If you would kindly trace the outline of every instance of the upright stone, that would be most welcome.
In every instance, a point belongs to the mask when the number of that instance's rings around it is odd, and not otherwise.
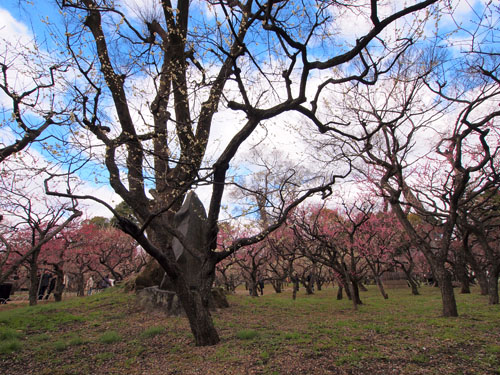
[[[185,239],[188,246],[194,249],[202,249],[206,237],[207,223],[207,215],[204,207],[195,192],[191,191],[187,195],[185,200],[180,210],[174,215],[174,226],[181,232]],[[201,266],[201,261],[187,250],[183,246],[177,238],[173,238],[172,247],[174,251],[178,265],[184,272],[187,282],[190,287],[197,288],[200,283],[199,278]]]
[[[203,248],[207,229],[207,217],[205,209],[202,203],[194,192],[189,192],[181,208],[174,216],[174,226],[183,236],[188,246],[193,249],[200,250]],[[159,308],[165,311],[170,315],[178,315],[183,313],[183,309],[177,296],[173,290],[174,289],[166,274],[164,273],[163,280],[159,286],[146,287],[137,291],[140,304],[147,308]],[[172,242],[172,246],[178,265],[182,270],[188,284],[191,289],[199,289],[200,284],[201,260],[184,248],[184,247],[175,236]],[[212,297],[209,303],[211,309],[224,308],[229,306],[224,293],[220,290],[216,289],[212,289]]]

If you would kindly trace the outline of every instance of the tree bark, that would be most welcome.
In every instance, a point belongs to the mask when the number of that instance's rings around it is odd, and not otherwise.
[[[338,287],[338,290],[336,298],[338,300],[342,300],[343,298],[343,288],[340,284]]]
[[[484,269],[479,265],[471,251],[468,244],[467,240],[464,240],[463,247],[465,258],[468,263],[471,267],[474,272],[476,278],[478,282],[480,289],[480,295],[488,295],[488,282],[486,274]]]
[[[456,275],[461,285],[461,294],[470,294],[470,287],[469,278],[466,267],[465,256],[465,251],[462,247],[457,250],[457,255],[455,265],[455,269]]]
[[[314,294],[314,292],[312,288],[314,284],[311,282],[306,281],[306,282],[303,283],[304,287],[305,285],[306,295],[310,295]]]
[[[257,281],[252,279],[248,282],[249,289],[248,287],[249,293],[249,295],[253,297],[258,297]]]
[[[296,298],[297,292],[299,289],[299,282],[298,278],[293,280],[293,290],[292,297],[294,301]]]
[[[452,283],[452,279],[450,273],[445,269],[444,265],[440,265],[436,270],[434,274],[437,279],[438,283],[441,293],[443,307],[442,305],[443,317],[458,317],[458,312]]]
[[[37,266],[36,261],[30,265],[30,270],[29,275],[30,279],[29,298],[29,305],[32,306],[37,305],[40,283],[40,279],[37,274],[38,272],[38,268]]]
[[[275,281],[271,281],[271,283],[276,293],[281,293],[282,291],[282,284],[283,284],[281,280],[273,280]]]
[[[412,275],[411,269],[413,268],[412,266],[408,267],[408,269],[403,265],[405,264],[400,264],[400,268],[402,269],[406,276],[407,280],[412,292],[412,295],[420,295],[419,291],[418,290],[418,285],[416,281],[414,279]]]
[[[491,305],[495,305],[499,304],[498,282],[500,267],[496,266],[497,267],[491,267],[491,268],[488,279],[488,288],[489,304]]]
[[[352,289],[353,297],[352,299],[356,306],[355,305],[355,310],[357,310],[357,305],[361,305],[362,303],[360,296],[358,282],[355,280],[351,280],[350,286],[351,285],[352,285]]]
[[[216,345],[220,340],[217,330],[216,331],[210,311],[210,305],[212,298],[211,290],[215,274],[215,266],[208,259],[204,264],[200,273],[199,288],[189,288],[187,281],[181,276],[172,281],[179,299],[183,307],[189,322],[195,341],[195,346],[201,346]]]
[[[420,295],[418,288],[418,286],[414,279],[412,277],[407,275],[407,279],[410,286],[411,287],[412,295]]]
[[[475,275],[479,285],[480,289],[480,294],[483,295],[488,295],[489,293],[489,285],[488,280],[484,272],[483,271],[479,271],[477,274],[475,271]]]
[[[64,279],[64,275],[61,269],[56,265],[54,268],[56,276],[57,277],[54,292],[54,298],[56,302],[58,302],[62,301],[62,296],[64,288],[64,284],[63,283]]]
[[[317,290],[320,291],[322,290],[322,286],[323,282],[321,281],[319,277],[318,277],[316,281]]]
[[[385,291],[384,286],[379,276],[374,276],[376,283],[380,292],[384,299],[388,299],[389,297],[387,293]]]

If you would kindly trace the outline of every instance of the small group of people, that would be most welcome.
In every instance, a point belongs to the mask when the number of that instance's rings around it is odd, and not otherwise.
[[[56,283],[57,278],[56,276],[51,274],[51,273],[47,271],[42,274],[40,280],[38,292],[38,299],[40,300],[45,299],[47,300],[52,292],[54,291]]]
[[[114,280],[110,279],[108,274],[106,275],[98,282],[95,281],[92,275],[91,275],[87,281],[86,286],[87,294],[88,296],[92,295],[95,291],[100,291],[109,287],[114,286]]]

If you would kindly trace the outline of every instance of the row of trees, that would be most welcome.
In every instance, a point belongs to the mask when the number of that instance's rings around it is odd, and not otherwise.
[[[73,221],[60,230],[48,240],[40,244],[39,232],[46,233],[54,229],[51,221],[37,221],[31,216],[26,225],[14,227],[3,224],[1,228],[2,243],[7,246],[8,251],[2,251],[2,263],[1,274],[13,284],[15,289],[28,288],[30,305],[35,305],[38,299],[41,276],[45,273],[49,273],[55,279],[54,298],[60,302],[64,289],[73,291],[83,297],[87,281],[91,276],[96,284],[108,277],[118,282],[131,275],[140,271],[147,261],[147,256],[130,237],[108,223],[102,226],[102,220]]]
[[[494,259],[488,210],[478,218],[477,206],[494,199],[498,186],[497,98],[499,87],[495,32],[497,5],[489,4],[476,11],[476,30],[461,30],[467,43],[460,58],[435,53],[448,47],[446,30],[439,30],[441,17],[454,13],[452,2],[432,0],[387,4],[372,0],[359,3],[309,0],[301,1],[158,1],[148,9],[131,9],[126,3],[106,0],[55,0],[61,19],[45,20],[54,39],[46,43],[59,53],[44,53],[44,48],[5,48],[0,87],[10,103],[3,122],[20,138],[0,149],[1,163],[32,143],[61,166],[61,170],[44,170],[46,194],[60,198],[78,216],[77,200],[91,199],[107,206],[116,218],[117,225],[157,261],[168,276],[186,312],[197,345],[213,345],[220,341],[208,308],[216,267],[246,246],[253,246],[257,254],[264,251],[262,240],[277,230],[291,231],[311,260],[335,270],[355,301],[359,265],[371,267],[358,242],[358,228],[373,223],[356,212],[308,215],[283,228],[287,218],[305,199],[317,194],[327,197],[336,181],[352,172],[384,200],[414,248],[424,256],[442,291],[444,316],[457,316],[449,266],[459,233],[464,233],[463,245],[473,249],[479,244]],[[288,127],[322,144],[312,153],[316,163],[304,166],[308,173],[298,173],[297,167],[285,168],[279,183],[245,185],[234,175],[241,150],[263,129],[271,136],[279,120],[294,118],[293,113],[301,116]],[[257,231],[248,231],[220,248],[217,241],[222,204],[229,186],[238,186],[257,199],[260,220]],[[212,188],[208,210],[207,228],[201,248],[191,248],[172,222],[188,191],[207,184]],[[102,176],[133,211],[136,222],[121,214],[101,197],[80,193],[73,176],[89,179],[98,166],[105,167]],[[197,287],[188,287],[185,271],[177,264],[171,244],[174,237],[202,264]],[[325,240],[311,222],[320,222],[326,214],[330,228],[344,241],[345,252]],[[428,31],[428,19],[436,22],[434,44],[420,40]],[[349,36],[344,20],[354,16],[361,27]],[[431,128],[436,138],[422,142],[421,132]],[[255,173],[267,182],[271,167]],[[64,188],[54,182],[61,174],[67,177]],[[226,121],[217,111],[231,112],[232,121]],[[416,145],[432,146],[415,156]],[[311,124],[320,134],[312,136],[311,129],[303,123]],[[39,248],[43,240],[38,236],[32,247]]]
[[[309,205],[296,210],[290,216],[286,225],[273,233],[260,243],[246,248],[218,264],[216,282],[232,292],[239,285],[245,283],[251,295],[257,296],[257,285],[259,281],[267,281],[279,294],[284,283],[301,283],[309,295],[315,286],[320,290],[324,282],[333,282],[339,285],[339,299],[344,288],[355,309],[362,303],[359,292],[364,283],[371,282],[377,285],[383,298],[389,298],[383,284],[384,274],[389,279],[404,280],[411,289],[413,295],[418,295],[420,282],[424,282],[439,286],[439,281],[430,265],[416,243],[412,241],[394,212],[377,210],[376,204],[365,203],[362,207],[343,205],[341,209],[331,209],[321,205]],[[489,251],[495,251],[494,258],[498,259],[500,249],[497,244],[500,225],[498,218],[498,209],[483,204],[482,208],[490,213],[488,248],[481,238],[459,231],[453,240],[449,257],[446,261],[446,269],[451,275],[454,286],[460,286],[462,293],[470,293],[470,283],[479,283],[481,295],[489,295],[489,304],[498,304],[498,274],[494,273],[496,264],[491,262]],[[409,219],[418,231],[435,237],[439,229],[431,227],[415,214],[410,214]],[[226,226],[220,237],[221,247],[228,237],[236,237],[242,234],[237,229]],[[468,234],[467,243],[462,242]]]

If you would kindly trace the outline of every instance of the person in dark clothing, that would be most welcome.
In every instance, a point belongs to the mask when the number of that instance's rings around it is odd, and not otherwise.
[[[45,293],[50,283],[51,276],[50,273],[46,272],[42,275],[39,288],[38,299],[41,300],[42,300]]]
[[[47,293],[45,297],[46,301],[48,299],[50,295],[53,291],[55,287],[57,276],[56,278],[55,276],[51,278],[50,281]]]
[[[101,280],[100,285],[100,289],[105,289],[111,286],[111,282],[108,275],[107,275]]]
[[[264,285],[264,281],[261,277],[258,281],[258,285],[261,293],[261,295],[263,295]]]

